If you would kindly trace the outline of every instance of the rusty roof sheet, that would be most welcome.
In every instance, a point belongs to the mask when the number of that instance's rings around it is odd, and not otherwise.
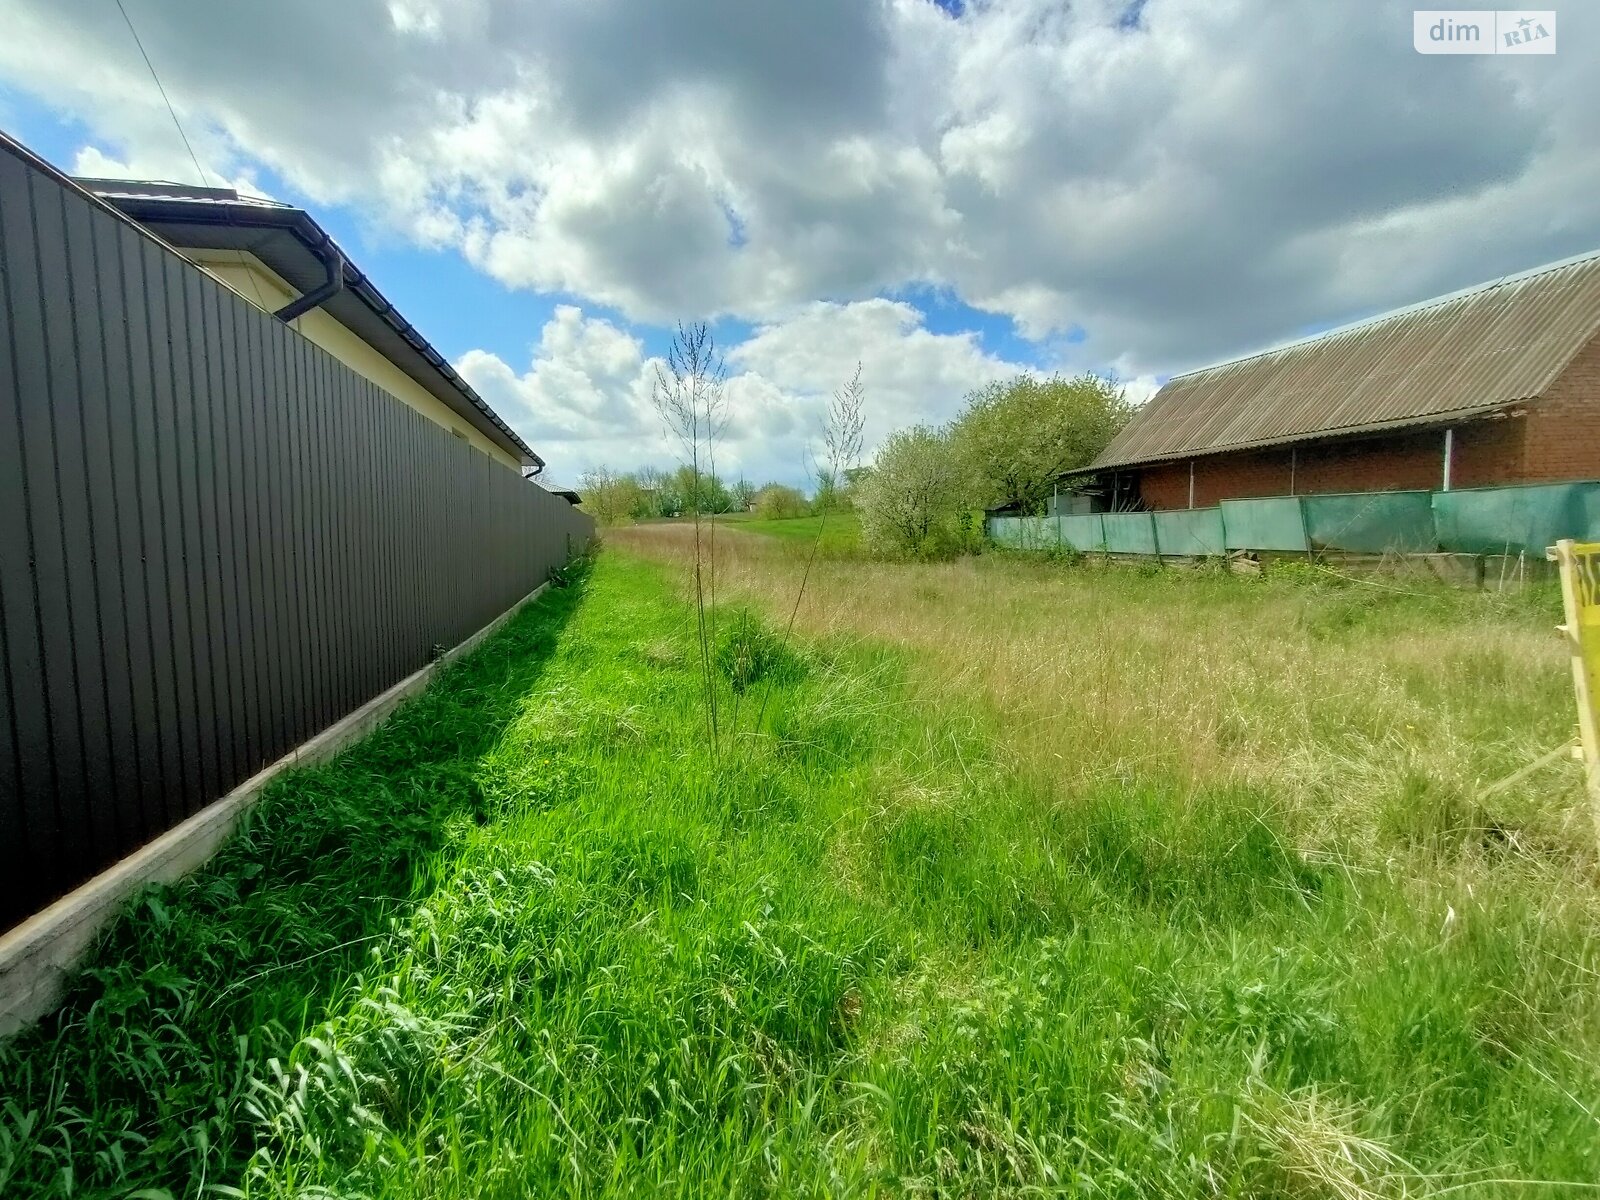
[[[1443,422],[1538,398],[1600,327],[1600,250],[1589,254],[1497,280],[1241,358],[1174,377],[1148,401],[1088,469],[1120,467],[1324,437]]]

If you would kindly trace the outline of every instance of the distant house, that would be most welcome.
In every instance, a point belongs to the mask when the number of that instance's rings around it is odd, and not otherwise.
[[[1223,499],[1281,495],[1421,489],[1437,490],[1600,478],[1600,255],[1599,251],[1387,313],[1319,335],[1172,378],[1089,467],[1073,476],[1099,499],[1097,507],[1163,510],[1208,507]]]
[[[582,495],[575,490],[563,487],[553,481],[546,479],[536,479],[537,469],[530,467],[523,467],[523,473],[524,477],[552,495],[564,500],[570,505],[576,507],[582,503]]]
[[[80,178],[73,181],[145,228],[251,304],[275,314],[360,375],[507,467],[543,469],[543,461],[500,417],[346,257],[323,228],[304,209],[241,195],[232,189],[112,179]]]
[[[1013,500],[984,509],[985,518],[1002,517],[1010,517],[1026,515],[1025,507],[1022,502]]]

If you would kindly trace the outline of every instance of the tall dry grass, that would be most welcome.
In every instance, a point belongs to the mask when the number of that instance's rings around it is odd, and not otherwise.
[[[992,723],[1012,766],[1063,797],[1109,781],[1162,776],[1200,787],[1230,784],[1262,788],[1283,804],[1307,848],[1488,837],[1587,862],[1594,842],[1577,769],[1562,762],[1481,807],[1478,791],[1571,736],[1573,721],[1565,652],[1550,627],[1557,614],[1550,596],[1469,594],[1418,583],[1290,582],[1173,569],[1046,565],[982,556],[926,565],[827,557],[816,564],[798,611],[797,629],[814,638],[865,638],[905,647],[920,702]],[[786,619],[805,567],[805,549],[776,539],[735,532],[719,541],[717,570],[726,594]],[[618,549],[684,569],[693,561],[690,530],[654,524],[609,533]]]
[[[1246,1194],[1321,1197],[1567,1194],[1568,1183],[1541,1183],[1542,1152],[1566,1153],[1600,1133],[1594,991],[1600,910],[1595,840],[1577,764],[1563,761],[1491,796],[1484,790],[1573,735],[1572,696],[1554,589],[1495,596],[1409,580],[1356,582],[1305,570],[1252,578],[1211,571],[1058,564],[994,555],[930,565],[829,557],[815,566],[796,625],[806,636],[900,646],[917,728],[949,744],[928,747],[916,771],[880,781],[872,827],[919,831],[899,865],[910,882],[935,863],[955,877],[951,911],[981,922],[987,895],[1039,896],[1096,875],[1061,849],[1076,828],[1109,841],[1098,861],[1109,870],[1183,861],[1184,886],[1162,891],[1160,870],[1139,886],[1178,935],[1172,952],[1194,964],[1175,1001],[1201,1045],[1226,1043],[1237,1014],[1270,1008],[1300,1049],[1283,1058],[1250,1015],[1252,1050],[1233,1135],[1253,1144]],[[1305,898],[1301,920],[1230,936],[1225,917],[1186,927],[1209,871],[1266,838],[1341,896],[1331,903]],[[747,532],[724,538],[719,567],[726,595],[784,616],[796,593],[801,548]],[[1508,1125],[1481,1112],[1473,1120],[1483,1151],[1426,1149],[1421,1164],[1410,1159],[1436,1090],[1470,1105],[1493,1093],[1507,1100]],[[1107,950],[1091,969],[1143,978],[1162,953],[1113,921],[1086,938]],[[681,531],[663,526],[616,533],[616,549],[663,563],[681,580],[686,556]],[[1535,1118],[1532,1091],[1514,1100],[1489,1078],[1501,1067],[1550,1091],[1560,1118]],[[928,967],[938,1012],[975,968],[958,960]],[[1288,1062],[1326,1049],[1325,1075]],[[1526,1135],[1538,1119],[1558,1120],[1549,1137]],[[1294,890],[1262,876],[1256,895]],[[963,746],[985,747],[990,761],[965,760]]]
[[[0,1196],[566,1196],[1087,1196],[1323,1200],[1570,1195],[1593,1191],[1600,1119],[1600,915],[1562,771],[1475,808],[1468,785],[1564,731],[1566,696],[1542,601],[982,562],[900,567],[819,559],[794,646],[779,642],[808,546],[724,532],[722,593],[772,612],[725,611],[713,660],[727,713],[745,700],[742,730],[715,759],[704,750],[689,533],[664,529],[619,534],[623,546],[526,611],[357,749],[282,781],[242,836],[206,872],[138,899],[54,1021],[0,1047]],[[748,719],[754,695],[771,695],[766,725]]]

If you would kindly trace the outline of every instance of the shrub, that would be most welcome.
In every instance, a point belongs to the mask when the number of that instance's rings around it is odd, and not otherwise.
[[[624,523],[635,516],[641,501],[641,489],[635,477],[600,466],[587,471],[580,476],[579,485],[583,510],[593,515],[600,526],[607,527]]]
[[[856,507],[860,513],[864,544],[875,553],[892,557],[941,557],[957,552],[963,544],[960,523],[962,508],[958,492],[960,474],[947,439],[928,425],[918,425],[892,434],[879,451],[872,472],[859,483]]]
[[[759,617],[748,609],[741,609],[734,613],[731,621],[719,639],[715,652],[715,662],[718,669],[730,682],[735,693],[741,694],[754,685],[769,678],[776,682],[784,682],[800,675],[800,661],[779,636],[771,631]]]
[[[763,519],[788,519],[802,517],[808,514],[808,506],[804,495],[797,489],[776,483],[768,483],[754,493],[754,506],[757,516]]]

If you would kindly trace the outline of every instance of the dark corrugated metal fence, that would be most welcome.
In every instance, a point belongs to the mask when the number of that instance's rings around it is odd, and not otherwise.
[[[409,408],[97,203],[0,143],[0,798],[0,928],[6,927],[199,810],[285,752],[479,629],[541,583],[592,535],[590,519]]]

